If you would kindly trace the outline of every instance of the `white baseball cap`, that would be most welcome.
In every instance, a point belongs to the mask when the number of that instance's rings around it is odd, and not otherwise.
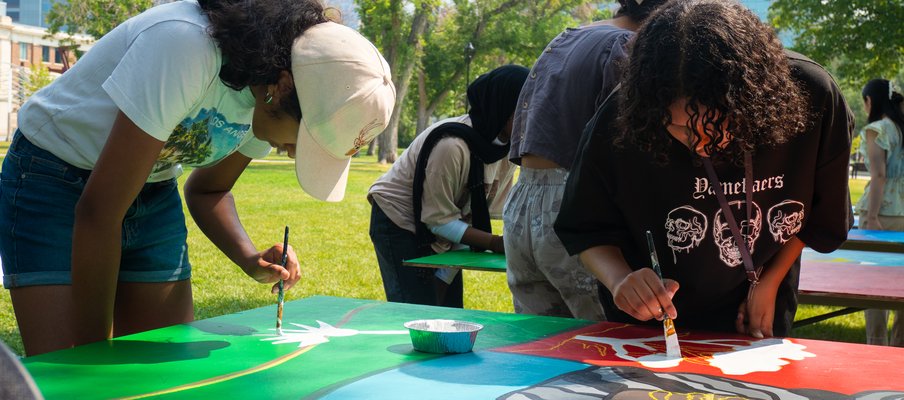
[[[351,157],[383,131],[388,124],[395,102],[395,90],[388,64],[374,45],[355,30],[337,23],[326,22],[312,26],[296,39],[292,51],[292,72],[302,114],[296,145],[295,163],[298,182],[304,191],[318,199],[333,202],[343,200]]]

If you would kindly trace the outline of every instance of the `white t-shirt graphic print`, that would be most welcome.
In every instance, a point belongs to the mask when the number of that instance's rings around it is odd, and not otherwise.
[[[248,133],[250,129],[250,124],[239,124],[227,122],[226,118],[215,109],[208,110],[202,108],[194,118],[187,118],[180,123],[168,138],[152,171],[152,177],[166,172],[181,165],[189,165],[202,167],[214,164],[229,155],[250,139]]]

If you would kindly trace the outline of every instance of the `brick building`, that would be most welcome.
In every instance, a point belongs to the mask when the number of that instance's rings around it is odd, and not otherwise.
[[[41,65],[47,68],[52,76],[57,76],[65,71],[75,60],[75,55],[60,49],[60,41],[65,35],[49,36],[44,28],[13,23],[10,17],[2,16],[0,20],[0,140],[9,141],[16,128],[16,113],[25,99],[23,85],[27,80],[33,65]],[[87,51],[93,39],[83,35],[77,35],[75,39],[84,44],[78,48],[82,51]]]

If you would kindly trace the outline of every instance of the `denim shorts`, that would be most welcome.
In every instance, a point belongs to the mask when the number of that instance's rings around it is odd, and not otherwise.
[[[43,285],[71,285],[71,258],[74,211],[91,171],[77,168],[29,142],[18,130],[0,169],[0,258],[3,270],[3,287],[8,288]],[[118,279],[122,282],[166,282],[190,279],[191,271],[187,251],[185,219],[176,179],[146,184],[128,210],[122,224],[121,258]]]

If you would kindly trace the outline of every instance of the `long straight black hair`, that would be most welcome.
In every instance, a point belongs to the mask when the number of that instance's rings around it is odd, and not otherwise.
[[[900,93],[893,91],[891,86],[889,80],[877,78],[869,81],[864,87],[862,91],[863,101],[870,97],[870,109],[867,110],[868,116],[867,120],[870,123],[883,119],[883,115],[893,121],[897,126],[900,132],[904,135],[904,111],[902,111],[902,101],[904,101],[904,96]],[[902,147],[904,147],[904,140],[902,140]]]

